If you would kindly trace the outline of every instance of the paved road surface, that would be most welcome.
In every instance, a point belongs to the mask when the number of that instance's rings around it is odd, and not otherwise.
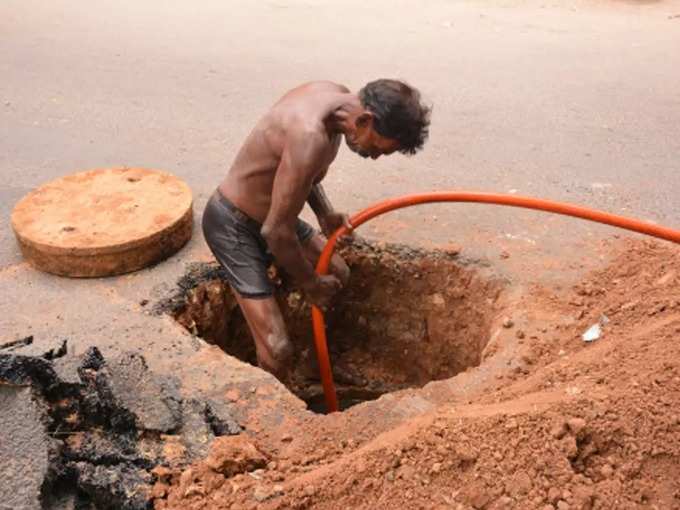
[[[146,166],[168,170],[187,180],[195,192],[197,217],[256,118],[286,89],[309,79],[332,79],[355,88],[376,77],[400,77],[419,87],[434,105],[431,140],[422,154],[412,158],[394,156],[372,163],[343,150],[328,178],[327,188],[338,207],[352,212],[379,199],[410,192],[450,188],[507,191],[575,202],[680,227],[680,2],[536,1],[344,1],[298,0],[173,2],[125,0],[88,2],[5,0],[0,6],[0,211],[0,331],[10,339],[34,332],[117,345],[126,337],[127,347],[141,347],[138,331],[173,330],[170,323],[149,322],[136,303],[170,288],[188,260],[208,257],[200,232],[181,254],[149,271],[106,281],[71,281],[40,274],[23,265],[9,227],[9,211],[22,195],[45,180],[78,170],[115,165]],[[519,281],[554,278],[583,270],[605,253],[595,240],[614,231],[578,221],[513,210],[467,205],[422,208],[394,214],[367,226],[362,232],[374,238],[430,244],[457,243],[469,257],[484,257]],[[507,250],[510,259],[499,259],[500,250]]]

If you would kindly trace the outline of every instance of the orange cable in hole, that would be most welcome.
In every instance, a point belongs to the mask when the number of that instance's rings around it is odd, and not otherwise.
[[[680,231],[642,221],[570,204],[535,198],[503,194],[479,192],[452,192],[434,192],[408,195],[379,202],[351,217],[350,222],[354,229],[373,218],[393,210],[427,203],[450,202],[466,202],[491,204],[539,210],[574,217],[605,224],[652,236],[680,244]],[[315,306],[312,306],[312,317],[314,338],[323,389],[328,412],[338,412],[338,404],[328,351],[325,321],[322,311]],[[320,256],[316,269],[319,275],[327,274],[331,258],[339,237],[348,234],[347,227],[340,227],[329,239]]]

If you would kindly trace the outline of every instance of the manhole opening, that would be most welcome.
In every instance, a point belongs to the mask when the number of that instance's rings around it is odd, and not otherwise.
[[[360,242],[342,252],[352,271],[351,281],[338,297],[334,309],[326,314],[331,359],[341,408],[346,408],[396,390],[422,386],[431,381],[449,378],[481,362],[481,354],[489,339],[492,320],[497,314],[498,299],[503,287],[500,281],[483,275],[479,267],[463,261],[452,252],[419,250],[399,245],[378,246]],[[244,319],[220,268],[214,264],[195,264],[180,283],[184,296],[175,306],[174,317],[186,329],[243,361],[257,365],[254,345]],[[309,409],[316,412],[325,412],[314,351],[309,307],[299,292],[286,290],[285,284],[278,282],[277,295],[296,353],[289,389],[308,404]]]

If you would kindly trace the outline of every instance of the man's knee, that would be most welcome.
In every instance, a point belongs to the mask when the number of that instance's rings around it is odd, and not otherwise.
[[[294,352],[293,346],[287,334],[278,332],[269,334],[266,339],[268,350],[275,364],[279,367],[284,367],[291,363]]]

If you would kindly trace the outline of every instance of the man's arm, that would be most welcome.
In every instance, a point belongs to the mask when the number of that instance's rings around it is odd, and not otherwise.
[[[309,195],[323,155],[323,148],[326,141],[321,133],[300,133],[286,143],[273,184],[271,204],[261,232],[277,262],[303,289],[315,304],[325,304],[333,292],[339,289],[339,281],[332,277],[318,277],[313,267],[304,255],[296,233],[297,218]]]
[[[325,191],[320,182],[314,185],[313,185],[307,201],[317,217],[318,218],[324,218],[335,211],[334,209],[325,193]]]
[[[349,217],[345,214],[336,212],[325,193],[324,189],[320,183],[313,185],[307,201],[317,217],[318,221],[323,233],[328,237],[336,230],[342,226],[346,227],[351,231],[351,225],[349,221]]]

